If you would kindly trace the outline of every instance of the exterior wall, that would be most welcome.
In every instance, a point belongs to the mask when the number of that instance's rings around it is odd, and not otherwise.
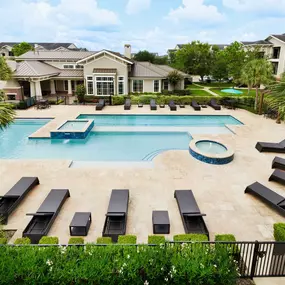
[[[0,51],[0,55],[3,56],[3,53],[5,57],[8,57],[9,55],[9,50],[6,48],[1,48]]]
[[[274,38],[270,38],[269,40],[274,46],[275,47],[279,47],[281,48],[280,51],[279,59],[272,59],[273,52],[273,48],[272,48],[270,57],[271,57],[270,61],[273,62],[278,62],[278,65],[277,76],[279,76],[283,73],[285,72],[285,42],[283,42],[279,40]]]
[[[117,72],[114,83],[114,89],[116,95],[118,91],[118,83],[117,78],[121,76],[125,77],[124,78],[124,87],[125,94],[128,94],[128,68],[127,64],[121,63],[108,57],[109,56],[102,56],[101,58],[91,61],[84,65],[84,78],[85,80],[87,76],[91,76],[96,77],[93,73],[94,68],[106,68],[117,69]],[[94,80],[94,84],[93,91],[94,89],[94,94],[96,94],[96,90],[95,79]],[[105,76],[111,76],[106,74]],[[101,75],[104,76],[104,74]]]
[[[22,98],[22,93],[21,88],[5,88],[3,89],[4,91],[6,96],[6,100],[8,100],[7,95],[8,94],[15,94],[15,100],[21,100]]]

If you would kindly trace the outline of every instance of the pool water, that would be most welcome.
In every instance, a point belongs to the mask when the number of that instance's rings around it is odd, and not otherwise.
[[[209,127],[211,126],[216,127],[228,125],[241,125],[242,123],[233,117],[228,115],[83,115],[83,114],[76,118],[79,119],[93,119],[95,126],[175,126],[179,127],[188,126]]]
[[[224,89],[220,91],[224,93],[237,94],[243,94],[243,92],[239,90],[237,90],[233,88],[228,88],[230,89]]]
[[[215,154],[221,154],[227,151],[227,148],[221,144],[216,142],[210,141],[206,141],[207,140],[203,141],[199,141],[196,143],[196,147],[201,151],[206,153]]]
[[[79,130],[77,131],[83,130],[87,123],[88,123],[87,119],[86,121],[68,121],[61,126],[58,130]]]

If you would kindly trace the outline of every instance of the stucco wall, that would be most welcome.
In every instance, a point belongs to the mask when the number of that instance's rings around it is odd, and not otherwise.
[[[270,38],[270,42],[274,44],[274,47],[281,47],[280,51],[279,60],[275,59],[271,59],[271,62],[278,62],[278,65],[277,76],[279,76],[283,73],[285,72],[285,43],[281,41],[274,38]],[[273,54],[273,49],[272,52]]]

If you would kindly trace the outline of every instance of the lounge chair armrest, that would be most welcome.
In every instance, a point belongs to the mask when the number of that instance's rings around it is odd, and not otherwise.
[[[28,216],[51,216],[55,213],[29,213],[25,214]]]
[[[199,213],[195,213],[191,214],[192,213],[187,213],[182,215],[189,217],[194,216],[192,217],[199,216],[206,216],[206,214]]]
[[[107,213],[106,216],[110,217],[115,216],[120,216],[118,217],[122,216],[121,217],[125,216],[125,213]]]

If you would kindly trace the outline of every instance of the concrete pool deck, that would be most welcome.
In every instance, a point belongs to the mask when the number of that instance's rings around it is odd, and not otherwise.
[[[0,195],[4,194],[23,176],[38,176],[41,184],[33,190],[9,218],[9,223],[3,229],[17,229],[11,241],[22,235],[23,230],[31,219],[26,213],[35,212],[51,189],[69,188],[71,196],[66,202],[49,232],[49,236],[58,236],[61,243],[67,243],[70,236],[68,227],[76,211],[92,212],[92,223],[86,241],[91,242],[101,235],[111,192],[112,189],[130,189],[130,199],[127,229],[127,234],[134,234],[138,236],[138,242],[147,242],[147,236],[152,233],[151,219],[153,210],[168,210],[170,218],[170,233],[167,238],[172,239],[172,235],[184,233],[184,231],[174,194],[174,189],[192,189],[201,211],[207,214],[205,218],[212,241],[217,233],[232,233],[240,240],[252,241],[257,240],[273,240],[273,232],[272,227],[275,222],[284,222],[284,218],[255,198],[243,192],[246,187],[257,180],[280,194],[285,196],[285,187],[273,182],[267,182],[272,172],[271,163],[276,154],[260,153],[254,148],[257,141],[267,141],[278,142],[285,138],[285,124],[277,125],[275,121],[258,116],[243,110],[228,110],[216,111],[208,107],[200,112],[196,112],[188,106],[184,109],[178,108],[177,112],[172,112],[167,108],[150,111],[148,105],[141,108],[135,106],[129,111],[124,111],[122,106],[109,106],[100,111],[95,111],[95,106],[53,106],[49,109],[43,110],[30,109],[23,111],[17,111],[17,116],[23,118],[56,118],[32,135],[36,137],[43,137],[48,134],[50,129],[54,129],[66,120],[74,119],[80,114],[159,114],[232,115],[246,125],[230,126],[231,130],[235,133],[208,135],[209,139],[221,139],[234,149],[235,155],[234,161],[226,165],[212,165],[201,162],[192,157],[188,151],[167,151],[157,156],[152,163],[152,167],[141,167],[131,163],[120,167],[118,163],[96,163],[78,168],[69,168],[71,160],[0,160]],[[194,139],[206,136],[201,134],[193,134]],[[277,155],[285,159],[285,154]]]

